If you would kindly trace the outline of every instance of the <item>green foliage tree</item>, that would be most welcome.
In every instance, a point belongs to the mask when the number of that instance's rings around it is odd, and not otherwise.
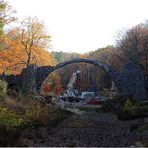
[[[5,0],[0,0],[0,20],[1,34],[5,33],[3,31],[4,24],[5,25],[7,25],[16,20],[16,16],[15,18],[14,15],[16,12],[8,3],[8,2],[3,1]]]
[[[0,49],[3,49],[3,43],[1,43],[3,41],[3,37],[5,37],[4,34],[4,26],[9,24],[17,19],[17,18],[13,15],[17,12],[8,4],[9,3],[3,0],[0,0],[0,45]]]
[[[64,53],[62,51],[58,52],[56,52],[52,51],[52,54],[56,60],[57,63],[63,62],[65,60]]]

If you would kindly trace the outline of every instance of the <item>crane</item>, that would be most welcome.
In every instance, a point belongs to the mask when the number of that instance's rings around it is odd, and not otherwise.
[[[77,77],[80,72],[79,70],[76,72],[74,72],[67,86],[67,89],[65,93],[64,94],[65,97],[75,97],[75,94],[73,89],[74,85],[76,82]]]

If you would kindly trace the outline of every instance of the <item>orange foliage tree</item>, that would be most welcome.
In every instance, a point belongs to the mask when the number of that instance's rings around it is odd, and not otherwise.
[[[9,31],[5,37],[5,44],[10,47],[9,48],[8,50],[1,50],[0,53],[0,73],[4,72],[8,74],[17,74],[21,72],[23,68],[25,68],[30,64],[35,64],[39,66],[47,65],[51,65],[55,64],[55,61],[53,57],[46,49],[48,47],[50,36],[48,36],[46,32],[43,24],[36,19],[38,18],[27,18],[22,22],[21,26],[10,31]]]
[[[60,79],[58,75],[59,74],[53,73],[49,75],[43,83],[41,89],[41,94],[48,95],[55,95],[53,94],[59,95],[63,92],[63,88],[61,84]]]
[[[34,51],[35,53],[35,50],[41,48],[39,49],[44,49],[48,48],[49,43],[50,39],[50,37],[45,30],[45,27],[43,23],[39,21],[36,17],[32,18],[31,19],[30,17],[25,19],[21,22],[21,26],[18,28],[16,30],[13,35],[13,40],[15,44],[20,45],[21,49],[22,49],[21,51],[24,57],[23,61],[26,66],[27,67],[30,63],[31,65],[32,60],[34,60],[34,62],[36,57],[33,54]]]

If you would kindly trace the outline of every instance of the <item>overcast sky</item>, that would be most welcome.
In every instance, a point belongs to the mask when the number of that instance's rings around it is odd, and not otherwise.
[[[49,33],[52,37],[52,43],[53,48],[52,50],[56,51],[60,51],[60,50],[68,52],[78,52],[82,53],[94,50],[109,45],[115,44],[116,37],[119,32],[127,29],[133,26],[143,22],[148,18],[148,0],[8,0],[10,5],[12,5],[17,11],[17,16],[22,19],[28,16],[36,16],[45,23]]]

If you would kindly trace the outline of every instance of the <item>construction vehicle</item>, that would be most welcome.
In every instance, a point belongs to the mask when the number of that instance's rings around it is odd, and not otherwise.
[[[78,95],[76,95],[78,92],[78,90],[74,89],[74,85],[76,82],[78,76],[80,72],[79,70],[76,72],[74,72],[67,86],[67,89],[64,93],[62,97],[64,100],[67,100],[71,102],[74,101],[78,101],[76,96]]]

